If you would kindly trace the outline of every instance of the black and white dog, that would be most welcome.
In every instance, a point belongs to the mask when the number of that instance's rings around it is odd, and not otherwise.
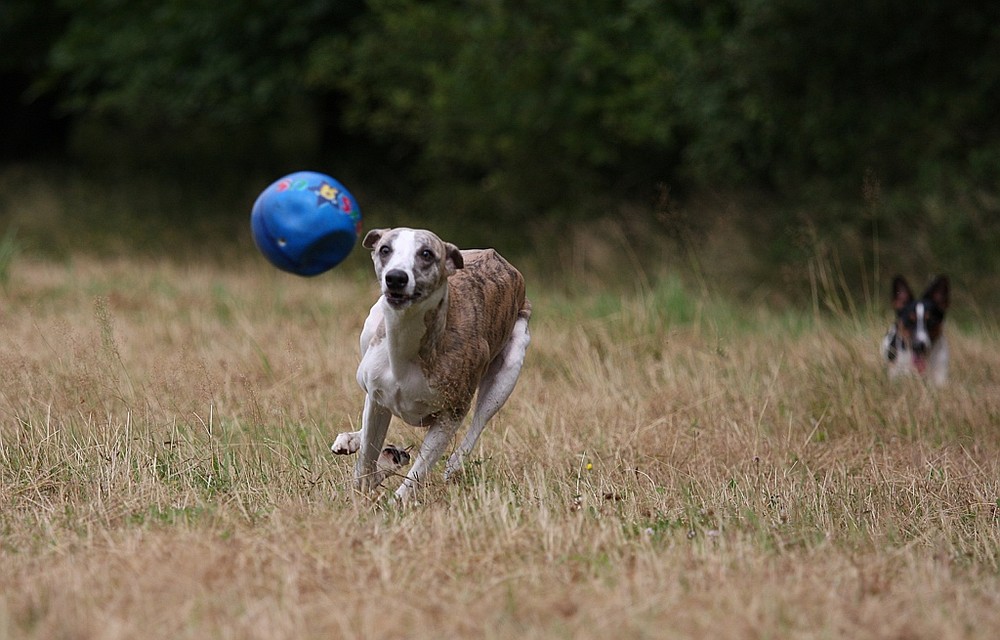
[[[882,352],[888,367],[889,377],[893,379],[903,375],[919,375],[925,377],[937,386],[944,386],[948,377],[949,351],[943,331],[943,324],[949,304],[949,282],[947,277],[942,275],[935,278],[920,298],[916,298],[903,276],[896,276],[892,283],[892,304],[897,317],[882,341]]]

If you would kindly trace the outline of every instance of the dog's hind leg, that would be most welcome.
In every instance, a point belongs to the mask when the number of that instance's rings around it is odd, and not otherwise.
[[[412,467],[395,494],[402,501],[408,500],[443,454],[448,445],[452,440],[460,424],[462,416],[460,414],[457,418],[441,416],[428,429]]]
[[[528,312],[519,317],[515,324],[506,346],[490,364],[478,388],[475,408],[469,429],[461,443],[449,459],[444,473],[447,480],[461,469],[465,459],[475,447],[487,423],[498,411],[511,395],[519,376],[530,339],[530,333],[528,329]]]

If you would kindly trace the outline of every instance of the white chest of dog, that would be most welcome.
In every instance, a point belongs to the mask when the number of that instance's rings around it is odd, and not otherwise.
[[[384,336],[377,340],[373,339],[385,322],[381,300],[372,307],[361,336],[362,360],[357,372],[357,383],[371,396],[373,401],[410,425],[421,426],[422,419],[436,411],[438,394],[430,387],[428,380],[416,358],[408,357],[402,347],[407,344],[419,344],[421,336],[406,337],[401,330],[391,341]]]
[[[408,454],[392,446],[382,449],[392,415],[413,426],[428,428],[413,466],[397,491],[398,498],[408,498],[454,438],[475,397],[476,403],[468,433],[447,463],[446,476],[458,470],[475,445],[487,422],[509,398],[517,380],[530,339],[528,328],[531,306],[526,298],[522,275],[492,249],[462,251],[426,230],[401,228],[369,231],[362,244],[371,251],[382,294],[369,313],[361,334],[361,360],[356,377],[366,396],[361,431],[340,433],[331,448],[337,454],[359,453],[354,475],[359,488],[371,489],[408,461]]]

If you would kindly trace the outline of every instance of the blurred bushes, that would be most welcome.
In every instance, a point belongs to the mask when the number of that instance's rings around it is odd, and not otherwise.
[[[1000,19],[1000,4],[890,1],[837,6],[800,0],[613,1],[417,0],[287,0],[205,3],[188,0],[11,0],[0,7],[0,76],[31,80],[15,104],[2,103],[9,129],[28,105],[57,99],[50,117],[73,117],[72,151],[129,170],[181,176],[184,171],[268,175],[305,166],[327,169],[377,199],[431,216],[541,226],[627,212],[657,226],[664,220],[661,195],[671,193],[672,207],[664,233],[693,228],[687,239],[710,234],[721,218],[732,217],[766,260],[785,265],[812,255],[809,233],[856,252],[871,266],[878,245],[919,239],[898,267],[1000,269]]]
[[[281,120],[311,104],[315,128],[328,141],[349,134],[378,146],[383,160],[415,183],[475,184],[517,216],[524,202],[532,209],[560,207],[579,193],[577,206],[602,193],[651,195],[657,182],[681,189],[754,188],[794,195],[807,188],[857,190],[865,171],[874,172],[885,185],[996,187],[1000,154],[1000,30],[1000,4],[885,1],[839,8],[801,0],[559,1],[555,2],[370,0],[200,3],[187,0],[59,0],[6,2],[0,40],[12,49],[2,71],[32,74],[36,81],[27,97],[57,93],[63,109],[80,116],[107,118],[133,128],[169,129],[180,134],[194,126],[244,127]]]

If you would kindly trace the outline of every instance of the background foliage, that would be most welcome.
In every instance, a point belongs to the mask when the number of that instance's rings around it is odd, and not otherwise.
[[[802,0],[575,1],[535,2],[488,0],[419,2],[411,0],[260,2],[12,0],[0,8],[0,77],[10,89],[0,105],[7,162],[35,156],[188,180],[209,173],[215,182],[263,175],[254,190],[278,173],[307,166],[326,169],[366,193],[366,201],[444,217],[508,224],[543,224],[628,215],[669,234],[700,240],[723,224],[749,237],[764,260],[789,265],[804,259],[802,238],[811,234],[872,264],[886,245],[910,244],[900,268],[991,271],[1000,266],[1000,123],[1000,4],[884,1],[840,9]]]

